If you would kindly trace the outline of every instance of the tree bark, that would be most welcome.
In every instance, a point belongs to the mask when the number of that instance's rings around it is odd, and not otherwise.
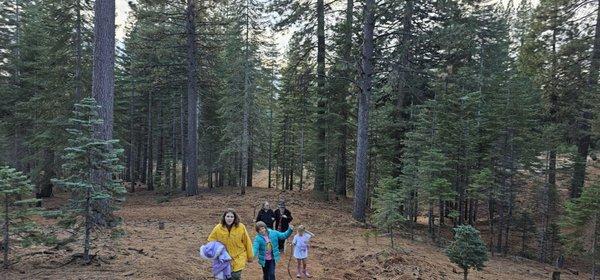
[[[132,86],[131,90],[129,104],[129,113],[128,111],[129,119],[129,141],[127,157],[127,162],[125,174],[125,181],[129,181],[133,186],[134,180],[133,176],[134,164],[134,160],[133,156],[134,152],[134,111],[134,95],[135,83],[132,79]]]
[[[250,143],[248,151],[248,161],[247,180],[247,187],[252,187],[253,185],[253,167],[254,157],[253,159],[254,154],[252,141],[250,141]],[[250,139],[252,139],[252,136],[250,136]]]
[[[250,30],[249,21],[249,1],[247,0],[245,2],[246,7],[245,16],[245,39],[244,62],[244,85],[243,108],[242,125],[241,150],[241,163],[242,167],[241,170],[242,174],[241,179],[241,189],[240,194],[244,196],[248,178],[248,164],[249,134],[249,125],[250,87],[249,51],[249,28]]]
[[[94,40],[92,84],[92,93],[93,97],[101,107],[98,111],[99,117],[103,120],[102,124],[94,126],[94,133],[97,138],[104,140],[108,140],[113,138],[113,118],[114,86],[115,40],[115,0],[96,0],[94,6]]]
[[[147,169],[148,155],[147,138],[143,136],[148,132],[144,131],[148,129],[147,127],[140,130],[139,141],[139,145],[143,154],[141,164],[139,165],[140,169],[140,181],[144,183],[145,184],[147,184]]]
[[[42,171],[43,169],[45,174],[41,175],[41,180],[37,183],[39,183],[39,188],[35,198],[51,197],[53,193],[53,185],[51,179],[55,177],[54,166],[55,166],[54,161],[54,155],[55,155],[53,150],[49,148],[44,148],[42,152],[43,156]]]
[[[76,56],[75,75],[75,93],[74,95],[75,99],[75,103],[77,103],[81,100],[82,96],[82,85],[83,87],[82,78],[82,28],[81,5],[81,0],[77,0],[75,8],[76,8],[76,25],[75,30],[76,28],[75,39]]]
[[[92,96],[100,107],[98,110],[99,117],[104,122],[93,126],[93,133],[95,138],[103,140],[109,140],[113,139],[114,86],[115,86],[114,66],[115,62],[115,0],[96,0],[94,4],[94,40],[93,61],[92,84]],[[94,224],[102,226],[111,226],[114,220],[109,199],[105,199],[94,202],[91,210],[94,214]],[[105,172],[93,172],[92,176],[94,183],[98,186],[102,186],[113,175]]]
[[[598,259],[597,254],[597,250],[598,236],[600,233],[600,221],[598,221],[599,217],[597,211],[594,215],[594,229],[593,233],[592,250],[592,280],[596,280],[597,260]]]
[[[164,176],[164,128],[163,117],[164,119],[163,112],[163,103],[161,99],[158,104],[159,110],[157,118],[157,124],[159,132],[159,137],[157,140],[157,164],[156,171],[158,178],[159,182],[164,186],[165,184],[162,177]]]
[[[365,222],[365,216],[367,200],[367,183],[368,139],[368,125],[369,103],[372,87],[373,69],[374,33],[375,20],[374,11],[376,7],[376,0],[366,0],[364,7],[363,41],[362,52],[362,69],[361,78],[362,76],[361,91],[358,100],[358,122],[357,137],[356,160],[355,187],[353,217],[360,222]]]
[[[186,144],[185,125],[185,117],[184,119],[185,113],[185,96],[182,92],[181,96],[180,109],[180,132],[181,140],[180,144],[181,156],[181,191],[186,191],[186,180],[187,182],[186,176],[187,172],[186,171],[186,155],[185,151],[186,147],[185,142]]]
[[[8,257],[9,249],[9,241],[10,243],[9,234],[9,226],[10,222],[9,215],[9,205],[8,194],[4,194],[4,212],[3,239],[2,245],[3,255],[3,268],[6,269],[9,267]]]
[[[326,115],[327,99],[325,87],[325,53],[326,49],[325,42],[325,33],[324,0],[317,0],[317,75],[317,87],[318,105],[316,126],[317,134],[317,146],[318,144],[315,166],[315,175],[314,190],[319,197],[323,197],[325,192],[326,164],[326,151],[325,147],[326,137]]]
[[[272,133],[273,115],[272,108],[269,113],[269,121],[270,125],[269,126],[269,137],[268,156],[268,188],[271,188],[272,176],[272,137],[273,139]]]
[[[171,184],[171,191],[175,190],[177,186],[177,166],[178,160],[177,139],[177,119],[176,114],[173,114],[172,125],[172,141],[171,146],[172,151],[171,176],[172,181]]]
[[[307,111],[306,113],[307,108],[306,99],[306,93],[308,89],[302,91],[302,117],[300,125],[300,160],[299,189],[303,191],[304,183],[304,171],[305,151],[305,130]],[[305,76],[309,76],[307,72]],[[303,84],[307,84],[303,80]]]
[[[147,190],[154,190],[154,173],[153,175],[154,167],[153,136],[154,126],[153,128],[152,111],[152,95],[149,91],[148,96],[148,103],[147,110],[148,108],[147,117],[148,124],[147,139],[147,147],[148,163],[147,161],[146,180]]]
[[[187,72],[188,78],[187,85],[188,117],[187,128],[188,132],[187,139],[187,146],[185,151],[187,166],[187,188],[186,192],[188,196],[197,195],[198,191],[197,164],[197,149],[198,143],[197,139],[198,135],[197,119],[198,114],[197,109],[198,102],[197,85],[196,37],[196,0],[187,0],[186,21],[187,47],[187,57],[188,67]]]

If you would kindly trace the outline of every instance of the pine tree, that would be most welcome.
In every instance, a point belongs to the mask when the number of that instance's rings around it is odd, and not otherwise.
[[[0,207],[1,205],[0,215],[3,221],[2,231],[3,235],[1,246],[3,253],[3,268],[8,268],[10,264],[8,258],[11,245],[10,240],[11,235],[19,235],[22,239],[22,243],[25,243],[30,234],[34,232],[35,228],[35,224],[27,218],[38,212],[31,206],[39,201],[39,199],[31,198],[26,198],[33,193],[34,187],[26,176],[21,172],[7,166],[0,167],[0,199]]]
[[[353,215],[354,219],[361,222],[365,222],[366,218],[367,199],[367,175],[368,153],[368,128],[369,106],[373,83],[373,64],[374,40],[375,12],[377,9],[377,5],[374,0],[367,0],[364,7],[363,38],[361,70],[361,91],[359,98],[357,136],[355,183],[355,189]]]
[[[374,215],[373,217],[376,224],[380,227],[388,230],[390,234],[391,244],[392,248],[394,248],[393,230],[401,223],[407,220],[402,211],[401,207],[405,202],[405,194],[399,182],[398,178],[392,178],[388,177],[381,180],[381,181],[375,191],[374,206]]]
[[[455,232],[454,239],[446,250],[446,254],[452,262],[456,264],[463,269],[464,280],[467,280],[469,268],[470,269],[482,270],[485,262],[488,261],[487,249],[484,243],[480,238],[479,231],[469,225],[465,226],[460,226],[454,229]]]
[[[525,210],[520,212],[516,217],[514,223],[516,230],[520,231],[521,237],[521,244],[520,255],[524,257],[528,257],[529,253],[527,251],[527,247],[528,241],[532,233],[535,233],[535,224],[532,215],[529,211]]]
[[[540,241],[539,260],[544,262],[551,261],[552,241],[557,238],[550,234],[551,228],[555,227],[557,219],[558,200],[557,193],[557,154],[566,142],[571,140],[570,125],[576,122],[578,99],[576,93],[585,90],[585,76],[582,72],[582,61],[576,57],[582,50],[579,27],[569,20],[574,16],[573,1],[559,0],[541,1],[534,10],[531,25],[522,46],[519,59],[521,70],[533,77],[534,85],[540,91],[542,104],[541,117],[542,130],[541,137],[546,155],[545,172],[545,181],[540,193],[540,210],[542,217],[540,233]]]
[[[84,99],[75,107],[74,118],[70,119],[71,128],[67,129],[70,135],[69,145],[65,150],[62,158],[65,162],[62,167],[65,175],[60,179],[53,180],[54,183],[73,193],[71,206],[67,211],[70,215],[83,218],[85,231],[83,259],[86,264],[92,260],[89,253],[91,244],[91,235],[94,228],[103,225],[95,223],[92,210],[94,203],[101,201],[110,201],[111,208],[115,208],[115,202],[122,201],[122,196],[126,191],[119,180],[114,178],[124,170],[119,161],[119,157],[122,153],[122,149],[117,148],[118,141],[112,139],[106,140],[93,133],[93,126],[103,123],[98,113],[99,107],[94,99],[89,97]],[[92,176],[98,172],[108,174],[104,181],[99,182]],[[108,214],[111,214],[113,209],[108,209]]]
[[[594,182],[588,187],[584,188],[581,197],[572,200],[566,203],[565,208],[565,215],[560,224],[566,234],[563,234],[568,249],[571,253],[580,255],[592,263],[592,279],[596,279],[597,273],[597,265],[600,260],[600,246],[599,242],[600,234],[600,183]]]

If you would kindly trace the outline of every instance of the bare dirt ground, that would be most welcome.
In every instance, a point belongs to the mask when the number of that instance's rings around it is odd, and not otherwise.
[[[73,243],[67,248],[73,251],[57,250],[40,246],[17,250],[11,256],[19,255],[24,256],[7,271],[1,271],[0,279],[211,279],[210,264],[198,256],[198,247],[204,243],[210,231],[220,218],[223,210],[228,207],[235,208],[250,231],[251,239],[256,235],[251,226],[253,215],[259,203],[268,199],[273,205],[280,195],[278,190],[259,188],[248,188],[246,196],[239,196],[232,187],[209,191],[205,190],[197,197],[176,196],[167,202],[157,203],[157,195],[144,190],[129,195],[119,214],[124,218],[124,236],[119,238],[101,238],[94,240],[95,244],[92,253],[97,255],[92,265],[83,266],[76,261],[69,262],[71,255],[81,251],[80,243]],[[337,200],[325,202],[315,200],[309,192],[289,191],[285,194],[288,208],[292,211],[295,225],[303,224],[316,235],[312,242],[309,264],[314,279],[462,279],[461,271],[449,262],[442,249],[422,241],[413,241],[399,236],[396,240],[397,250],[390,250],[389,237],[381,237],[371,229],[367,229],[354,224],[351,217],[351,200]],[[553,268],[536,262],[514,257],[492,257],[483,271],[471,271],[469,279],[549,279]],[[290,255],[286,252],[277,266],[277,279],[290,279],[287,268]],[[249,263],[243,274],[244,279],[263,279],[257,262]],[[562,279],[589,279],[588,275],[581,274],[577,276],[564,270]],[[65,198],[59,195],[47,201],[46,205],[57,205]],[[161,221],[165,223],[165,230],[159,230],[157,226]],[[293,258],[289,268],[295,280]]]

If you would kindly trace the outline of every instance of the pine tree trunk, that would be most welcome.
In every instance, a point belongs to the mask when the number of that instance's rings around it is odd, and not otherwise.
[[[325,31],[324,0],[317,0],[317,94],[318,98],[317,107],[318,105],[316,127],[317,135],[317,149],[315,167],[315,177],[314,188],[315,194],[319,197],[324,197],[325,189],[326,167],[326,151],[325,147],[326,139],[326,107],[327,107],[325,83],[325,53],[326,49],[325,42]]]
[[[292,157],[290,159],[290,168],[289,182],[288,184],[290,192],[292,189],[293,191],[294,177],[294,170],[295,166],[294,158],[295,158],[293,154],[292,153]]]
[[[505,238],[503,252],[504,255],[507,255],[509,250],[509,241],[510,235],[509,237],[510,231],[510,224],[513,219],[514,202],[513,201],[514,199],[511,190],[511,196],[509,201],[508,210],[508,216],[506,220],[505,234]]]
[[[144,183],[145,184],[147,184],[147,172],[148,152],[147,141],[147,137],[144,137],[145,134],[147,134],[147,127],[144,128],[140,130],[139,141],[139,145],[141,148],[142,153],[143,151],[142,162],[141,160],[139,175],[140,173],[140,181]]]
[[[103,122],[93,126],[93,134],[97,139],[106,140],[111,140],[113,137],[113,113],[115,77],[114,75],[115,53],[115,0],[96,0],[94,4],[94,42],[93,61],[92,84],[92,96],[100,107],[98,113]],[[94,213],[94,224],[102,226],[111,226],[114,219],[111,208],[109,199],[103,199],[94,202],[92,209]],[[92,176],[94,183],[98,186],[102,186],[112,175],[105,172],[93,172]]]
[[[459,167],[456,174],[459,174],[457,179],[458,181],[457,185],[458,191],[458,195],[456,203],[457,203],[458,207],[459,216],[458,217],[458,225],[463,225],[464,223],[464,215],[465,211],[464,207],[465,195],[465,190],[462,179],[464,172],[466,172],[463,167],[464,167],[463,164],[459,164]]]
[[[158,105],[159,109],[157,120],[157,124],[159,131],[159,137],[157,140],[157,165],[156,169],[159,182],[164,186],[165,185],[162,179],[164,172],[164,127],[163,118],[164,118],[163,114],[162,101],[159,101]]]
[[[441,199],[439,199],[438,207],[440,219],[439,225],[441,229],[442,225],[445,225],[445,212],[446,214],[445,202]]]
[[[247,187],[252,187],[253,185],[253,153],[253,146],[251,141],[250,143],[248,153],[248,161],[247,179]],[[252,136],[249,137],[252,138]]]
[[[550,222],[549,198],[549,187],[550,189],[549,183],[545,183],[543,187],[542,192],[542,205],[541,209],[542,216],[540,237],[539,254],[539,262],[547,262],[548,238],[548,234]]]
[[[369,99],[371,94],[373,73],[374,29],[375,23],[374,11],[376,3],[375,0],[366,0],[363,13],[364,13],[363,38],[362,56],[361,91],[358,100],[359,105],[358,112],[357,146],[356,151],[356,160],[355,187],[353,217],[360,222],[365,222],[365,216],[367,200],[367,181],[368,131]]]
[[[94,6],[94,40],[92,84],[92,96],[101,107],[98,111],[99,117],[103,120],[102,124],[94,126],[94,135],[100,139],[105,140],[113,139],[113,112],[114,92],[115,34],[115,0],[96,0]]]
[[[283,142],[282,154],[281,158],[282,166],[282,190],[287,190],[287,175],[288,177],[287,163],[289,162],[287,154],[289,146],[288,144],[289,128],[289,118],[287,115],[284,120]]]
[[[336,168],[336,194],[343,197],[346,197],[347,181],[347,126],[344,124],[340,131],[340,135],[338,139],[339,144],[338,149],[338,158]],[[347,113],[344,109],[342,117],[343,119],[347,119]]]
[[[176,127],[177,119],[175,114],[173,114],[172,125],[172,133],[171,135],[172,141],[171,145],[173,161],[172,160],[171,172],[171,176],[172,180],[171,185],[171,191],[174,191],[177,187],[177,165],[178,161],[177,140],[177,129]]]
[[[597,252],[598,236],[600,233],[600,223],[597,211],[594,215],[594,229],[593,233],[592,250],[591,254],[592,256],[592,280],[596,280],[597,260],[598,259]]]
[[[300,126],[301,126],[300,131],[300,169],[299,188],[302,192],[304,185],[304,158],[305,154],[304,150],[305,136],[305,132],[306,114],[307,116],[306,109],[307,105],[306,104],[306,91],[308,90],[304,90],[303,92],[302,90],[302,118]]]
[[[549,153],[548,160],[548,183],[553,186],[556,186],[556,151],[552,149]]]
[[[431,201],[429,202],[428,219],[428,231],[432,239],[435,240],[434,221],[434,216],[433,201]]]
[[[134,179],[131,181],[134,183],[140,181],[140,176],[141,172],[140,171],[142,163],[142,153],[143,155],[142,148],[142,127],[140,126],[137,132],[137,136],[135,139],[136,142],[135,165]],[[132,184],[131,192],[134,192],[134,188],[135,184]]]
[[[244,195],[248,179],[248,154],[250,137],[249,132],[249,116],[250,96],[249,89],[250,91],[249,54],[249,28],[250,30],[249,21],[249,11],[246,10],[245,17],[245,30],[244,73],[244,88],[243,105],[242,128],[241,153],[241,161],[242,165],[241,172],[242,173],[241,180],[241,194]],[[248,8],[249,2],[250,1],[246,0],[246,9],[250,9]]]
[[[490,194],[488,198],[488,209],[489,215],[488,219],[489,219],[490,240],[489,244],[489,248],[493,256],[494,251],[493,247],[494,241],[494,223],[495,209],[494,204],[495,206],[495,201]]]
[[[51,179],[55,177],[54,166],[55,166],[54,161],[54,151],[49,148],[44,148],[42,152],[43,157],[42,170],[45,172],[41,175],[41,179],[39,182],[39,188],[35,198],[51,197],[53,192],[53,185]]]
[[[3,268],[6,269],[9,267],[8,257],[9,249],[9,226],[10,222],[9,215],[9,205],[8,194],[4,194],[4,212],[3,239],[2,245],[3,255]]]
[[[573,176],[571,184],[570,194],[571,198],[578,198],[581,194],[584,185],[587,162],[591,140],[591,128],[590,123],[593,118],[592,109],[588,104],[591,102],[585,102],[586,104],[582,107],[581,118],[579,121],[579,136],[577,142],[578,149],[573,168]],[[600,69],[600,0],[598,0],[596,5],[597,13],[594,38],[591,61],[587,84],[589,93],[594,93],[597,87],[598,81],[598,73]]]
[[[81,0],[77,0],[75,8],[76,8],[76,25],[75,30],[76,28],[75,39],[76,56],[75,75],[75,91],[74,98],[75,103],[77,103],[81,100],[82,96],[82,92],[81,90],[83,85],[82,80],[82,35],[82,29],[81,6]]]
[[[129,141],[127,157],[127,162],[125,174],[125,181],[130,181],[132,186],[135,181],[133,177],[134,163],[133,153],[134,149],[134,93],[135,84],[132,79],[132,86],[129,103],[129,113],[128,111],[129,119]]]
[[[181,96],[180,109],[180,134],[181,140],[180,144],[181,156],[181,190],[186,192],[186,180],[187,182],[186,175],[186,148],[185,121],[184,114],[185,116],[185,109],[184,102],[185,96],[182,92]]]
[[[236,167],[237,174],[236,181],[237,179],[236,187],[242,187],[242,185],[245,185],[243,181],[241,180],[245,179],[242,177],[245,177],[245,174],[242,174],[243,163],[242,160],[242,154],[241,151],[238,155]]]
[[[299,174],[299,190],[303,191],[304,181],[304,124],[302,124],[301,133],[300,131],[301,136],[300,143],[300,158],[299,169],[300,167]]]
[[[269,124],[270,122],[269,129],[269,137],[268,156],[268,188],[271,188],[272,176],[272,143],[273,139],[272,133],[273,115],[272,108],[269,113]]]
[[[148,105],[147,110],[148,108],[147,117],[148,124],[147,139],[147,152],[148,158],[146,174],[147,172],[146,179],[147,190],[154,190],[154,178],[153,174],[154,168],[154,161],[153,140],[154,142],[153,136],[154,126],[153,128],[152,109],[152,94],[148,92]]]
[[[498,226],[497,237],[496,252],[500,253],[502,252],[503,236],[505,223],[504,208],[505,208],[502,201],[499,205],[499,221]]]
[[[468,269],[464,269],[464,274],[463,272],[464,277],[463,278],[464,280],[468,280]]]
[[[188,196],[197,195],[198,191],[197,164],[197,146],[198,148],[197,133],[198,129],[197,125],[198,117],[197,107],[198,103],[197,84],[196,37],[196,0],[187,0],[186,21],[187,45],[187,60],[188,64],[187,75],[188,79],[187,84],[188,118],[187,127],[188,131],[187,138],[187,145],[185,150],[187,166],[187,188],[186,192]]]
[[[224,175],[223,177],[224,172],[224,168],[222,165],[219,170],[219,180],[218,185],[219,187],[223,187],[224,185]]]

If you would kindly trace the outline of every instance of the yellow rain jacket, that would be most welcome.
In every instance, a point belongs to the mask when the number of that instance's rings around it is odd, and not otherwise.
[[[219,223],[213,229],[208,238],[208,242],[214,241],[218,241],[225,245],[228,253],[232,259],[232,271],[235,272],[239,271],[245,268],[247,261],[251,261],[253,258],[253,251],[252,242],[247,231],[245,226],[241,223],[237,226],[233,226],[230,232],[226,227]]]

